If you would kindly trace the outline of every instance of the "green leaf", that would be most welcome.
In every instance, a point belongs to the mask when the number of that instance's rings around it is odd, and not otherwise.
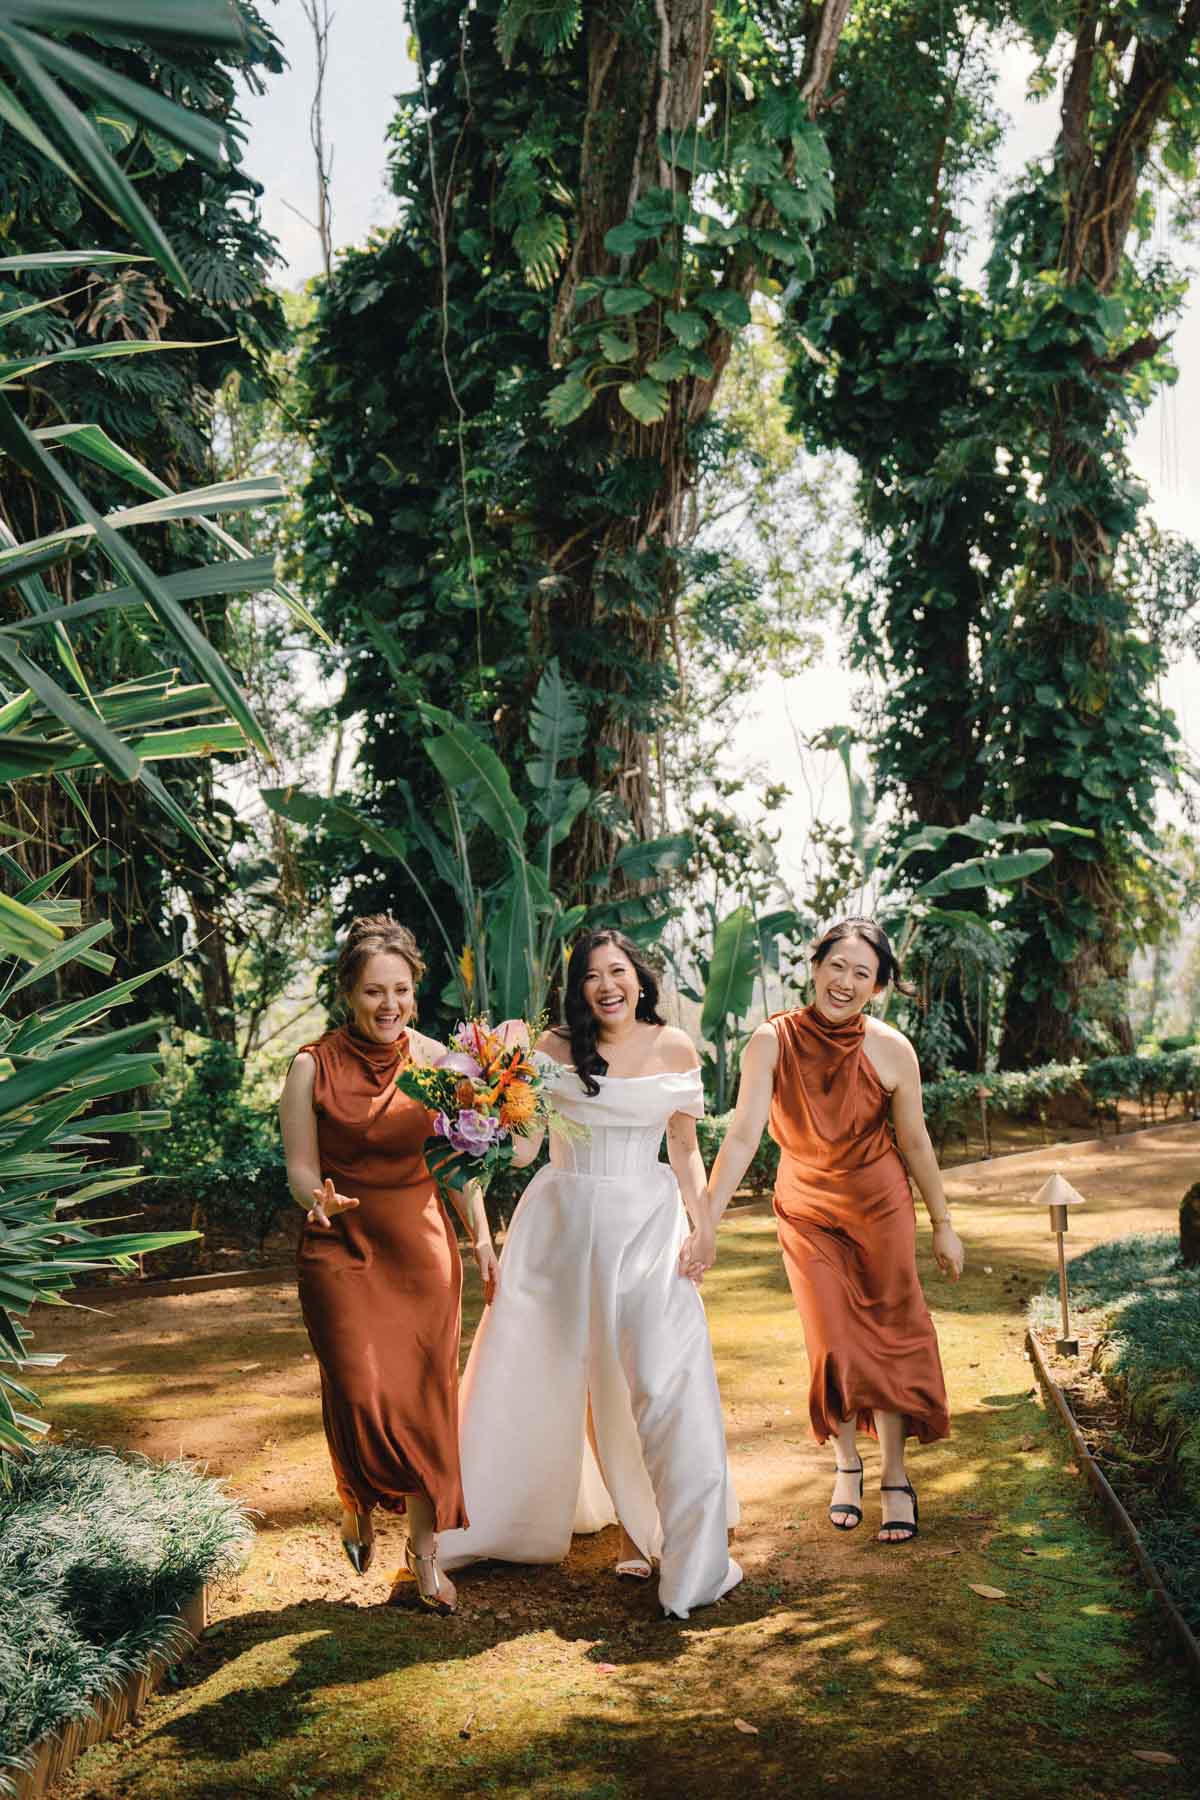
[[[708,337],[711,327],[703,315],[690,311],[668,311],[664,313],[664,321],[668,328],[681,344],[689,348],[698,348]]]
[[[626,845],[618,852],[613,862],[613,868],[619,871],[631,882],[641,881],[655,875],[670,873],[683,868],[694,854],[694,840],[688,832],[667,835]],[[608,879],[603,873],[600,879]]]
[[[619,317],[630,316],[638,313],[654,303],[653,298],[645,289],[639,286],[605,287],[603,298],[603,306],[606,314]]]
[[[38,371],[43,368],[64,363],[97,361],[176,350],[208,348],[231,340],[221,339],[194,341],[152,340],[128,340],[120,339],[99,342],[22,358],[0,359],[0,382],[10,384],[14,377]]]
[[[527,764],[528,779],[538,788],[547,789],[557,776],[559,763],[576,758],[581,753],[587,733],[587,718],[579,703],[574,686],[562,676],[558,660],[555,656],[546,665],[539,680],[529,715],[529,735],[539,754]]]
[[[618,399],[626,411],[644,425],[652,425],[664,417],[669,407],[669,391],[662,383],[648,377],[644,377],[636,382],[621,384],[618,389]]]
[[[691,371],[691,357],[682,347],[675,346],[648,364],[647,373],[658,381],[669,382],[675,380]]]
[[[714,172],[721,162],[719,147],[693,126],[674,137],[667,131],[659,133],[658,146],[660,154],[667,163],[682,167],[696,174]]]
[[[271,751],[232,675],[217,652],[129,543],[99,514],[60,465],[21,423],[5,396],[0,393],[0,444],[23,469],[56,488],[72,512],[95,530],[103,553],[141,592],[161,626],[179,643],[201,675],[212,687],[249,739],[271,761]]]
[[[625,256],[634,254],[643,242],[659,237],[659,229],[643,226],[629,220],[611,229],[604,236],[604,248],[613,256]]]
[[[41,1097],[93,1071],[101,1071],[115,1054],[143,1040],[162,1023],[158,1020],[145,1020],[139,1023],[60,1051],[49,1057],[32,1062],[5,1080],[0,1080],[0,1117],[7,1117],[22,1110]]]
[[[599,333],[598,342],[603,353],[609,362],[619,364],[628,361],[637,354],[638,347],[636,341],[627,340],[610,331],[604,330]]]
[[[61,251],[29,253],[0,257],[0,272],[14,272],[83,266],[94,267],[144,263],[152,261],[150,257],[124,252],[97,250]]]
[[[123,223],[135,239],[160,263],[183,294],[191,293],[190,282],[169,241],[123,171],[114,160],[91,122],[41,66],[38,41],[21,30],[0,30],[0,55],[19,77],[25,88],[35,96],[59,138],[71,147],[71,172],[82,166],[93,189],[115,218]]]
[[[514,794],[507,770],[494,751],[461,722],[440,709],[421,703],[418,707],[425,724],[437,727],[442,735],[424,740],[424,748],[447,786],[472,808],[495,835],[524,854],[527,815]]]
[[[59,945],[47,955],[39,960],[20,978],[11,984],[8,991],[14,993],[49,975],[59,968],[80,959],[81,953],[109,935],[112,930],[112,920],[104,919],[93,924]],[[7,1054],[25,1053],[27,1046],[19,1046],[14,1040],[6,1048]]]
[[[19,27],[9,26],[15,37],[44,67],[55,72],[77,90],[114,103],[155,131],[176,143],[218,174],[222,171],[226,145],[226,133],[206,116],[194,114],[117,72],[105,64],[47,36],[35,37]]]
[[[703,1036],[711,1041],[729,1018],[739,1019],[745,1015],[751,1003],[758,964],[758,937],[754,912],[743,904],[719,922],[714,933],[709,974],[705,989],[700,1028]]]
[[[543,213],[518,225],[512,235],[513,248],[520,260],[527,278],[535,289],[544,289],[552,283],[567,252],[568,240],[565,220],[557,214]]]
[[[1001,887],[1015,885],[1046,866],[1053,858],[1053,851],[1044,847],[1024,851],[972,858],[952,865],[916,890],[913,899],[933,899],[948,893],[984,887]]]
[[[733,290],[719,289],[700,294],[696,297],[695,304],[718,322],[724,328],[731,331],[743,328],[751,322],[751,311],[745,296]]]
[[[660,298],[670,299],[675,296],[682,280],[682,270],[677,261],[661,254],[637,274],[639,283]]]
[[[566,426],[582,416],[591,407],[596,395],[581,376],[573,374],[552,388],[543,404],[543,411],[548,420],[556,426]]]

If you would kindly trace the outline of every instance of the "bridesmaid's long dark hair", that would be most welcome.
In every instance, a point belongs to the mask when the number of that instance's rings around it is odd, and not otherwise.
[[[595,1076],[606,1074],[608,1065],[599,1050],[599,1023],[583,992],[592,952],[609,944],[629,962],[637,978],[640,991],[634,1015],[641,1022],[663,1025],[667,1022],[658,1013],[659,984],[657,975],[632,941],[616,929],[598,928],[584,932],[574,942],[569,957],[563,1004],[564,1025],[554,1028],[559,1035],[569,1040],[573,1065],[588,1095],[593,1096],[600,1092]]]

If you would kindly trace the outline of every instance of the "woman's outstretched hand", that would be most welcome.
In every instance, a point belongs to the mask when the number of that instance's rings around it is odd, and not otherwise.
[[[308,1223],[328,1229],[334,1216],[344,1211],[358,1207],[360,1203],[357,1198],[343,1196],[336,1192],[332,1179],[326,1178],[321,1188],[311,1189],[315,1203],[306,1215]]]
[[[500,1272],[499,1261],[491,1241],[474,1244],[472,1247],[483,1290],[485,1305],[490,1305],[494,1298],[499,1284]]]
[[[948,1222],[935,1226],[933,1236],[933,1251],[939,1270],[954,1281],[959,1279],[963,1270],[965,1255],[964,1246],[952,1226]]]
[[[681,1248],[678,1265],[678,1273],[699,1287],[705,1274],[715,1261],[715,1232],[708,1223],[694,1226]]]

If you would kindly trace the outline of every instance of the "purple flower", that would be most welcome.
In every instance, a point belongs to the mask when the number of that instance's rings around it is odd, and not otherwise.
[[[457,1150],[476,1156],[482,1155],[498,1141],[501,1129],[499,1120],[495,1117],[482,1114],[472,1109],[464,1109],[459,1112],[457,1122],[443,1133]],[[438,1130],[442,1129],[439,1121]]]
[[[440,1069],[462,1075],[473,1080],[482,1079],[482,1068],[478,1060],[463,1051],[452,1051],[443,1057],[438,1065]]]

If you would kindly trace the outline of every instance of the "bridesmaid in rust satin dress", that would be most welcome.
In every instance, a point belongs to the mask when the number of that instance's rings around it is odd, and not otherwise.
[[[467,1525],[458,1454],[458,1369],[462,1267],[454,1230],[423,1159],[430,1115],[394,1085],[405,1060],[437,1061],[444,1047],[409,1030],[422,964],[410,932],[385,916],[354,921],[339,959],[339,989],[352,1018],[298,1052],[280,1106],[292,1194],[308,1210],[298,1258],[300,1306],[320,1368],[324,1427],[343,1517],[342,1544],[360,1574],[372,1561],[374,1507],[410,1515],[406,1559],[422,1602],[443,1611],[454,1607],[454,1586],[437,1566],[436,1532]],[[495,1268],[481,1194],[470,1195],[472,1241],[486,1285]]]
[[[899,975],[890,943],[874,921],[846,920],[826,931],[812,953],[815,1004],[774,1017],[754,1033],[744,1059],[737,1111],[709,1179],[711,1222],[685,1246],[686,1267],[699,1274],[712,1263],[714,1230],[767,1126],[782,1151],[773,1204],[785,1267],[803,1325],[810,1364],[809,1415],[817,1441],[837,1440],[836,1479],[829,1517],[837,1530],[861,1524],[863,1472],[855,1441],[859,1429],[878,1438],[882,1452],[883,1542],[905,1542],[918,1534],[918,1501],[904,1470],[905,1441],[912,1435],[925,1444],[948,1435],[949,1416],[936,1336],[916,1271],[912,1174],[921,1190],[934,1225],[934,1255],[941,1271],[958,1279],[963,1258],[924,1121],[916,1056],[904,1035],[863,1013],[866,1002]]]

